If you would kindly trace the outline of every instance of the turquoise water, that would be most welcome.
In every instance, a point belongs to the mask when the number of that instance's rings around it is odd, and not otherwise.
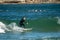
[[[46,40],[43,38],[53,38],[49,40],[56,40],[57,39],[58,40],[59,39],[60,40],[60,33],[56,32],[57,33],[50,32],[52,33],[44,33],[32,32],[26,32],[22,33],[18,32],[14,32],[14,33],[9,32],[5,34],[0,34],[0,40]],[[54,38],[55,38],[56,39],[54,39]]]
[[[53,17],[60,16],[60,11],[59,7],[60,9],[60,4],[29,4],[31,5],[27,4],[19,4],[21,5],[17,4],[0,4],[0,19],[3,19],[8,20],[8,19],[11,20],[21,20],[19,19],[23,16],[27,16],[29,20],[30,19],[34,19],[42,17],[51,17],[49,16]],[[2,18],[2,17],[3,17],[4,18]]]
[[[11,24],[9,23],[15,22],[18,26],[19,20],[22,18],[20,17],[26,16],[28,20],[29,24],[27,25],[26,26],[26,27],[31,28],[33,28],[32,31],[22,32],[23,33],[19,32],[7,32],[3,34],[0,34],[0,39],[3,40],[49,40],[44,38],[53,38],[51,40],[60,40],[59,37],[60,39],[60,20],[59,22],[60,18],[59,19],[60,15],[60,4],[0,4],[0,22],[2,22],[6,25]],[[55,38],[56,38],[57,39],[55,39]]]

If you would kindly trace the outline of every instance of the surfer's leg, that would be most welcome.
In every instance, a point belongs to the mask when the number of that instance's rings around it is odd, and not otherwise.
[[[25,28],[25,27],[24,23],[22,26]]]
[[[19,24],[21,25],[19,26],[24,28],[26,26],[23,24]]]
[[[19,26],[25,28],[25,25],[22,23],[18,24],[21,25]]]
[[[22,27],[22,24],[19,24],[20,27]]]

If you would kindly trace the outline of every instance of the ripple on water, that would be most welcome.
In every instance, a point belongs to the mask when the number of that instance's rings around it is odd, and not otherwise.
[[[12,39],[14,40],[14,39],[17,39],[17,40],[38,40],[39,39],[39,40],[42,40],[42,39],[47,39],[47,38],[59,38],[60,37],[60,32],[51,32],[52,33],[24,32],[24,33],[19,33],[20,32],[16,33],[16,32],[12,33],[11,31],[10,33],[0,34],[0,39],[3,39],[4,40],[4,39],[11,39],[12,40]],[[3,39],[3,38],[5,38]]]

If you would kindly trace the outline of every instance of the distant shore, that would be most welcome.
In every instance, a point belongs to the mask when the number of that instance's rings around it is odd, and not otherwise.
[[[53,4],[51,3],[55,4],[53,3],[58,4],[60,4],[60,2],[41,2],[37,3],[39,2],[35,3],[33,2],[31,3],[27,2],[29,3],[25,2],[24,3],[17,1],[10,1],[12,2],[7,1],[5,2],[0,2],[0,4]]]
[[[60,2],[56,3],[0,3],[1,4],[60,4]]]

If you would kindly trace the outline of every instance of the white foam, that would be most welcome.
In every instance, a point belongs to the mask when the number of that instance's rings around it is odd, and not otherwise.
[[[54,18],[57,18],[57,24],[60,24],[60,19],[58,16]]]
[[[38,10],[35,10],[36,13]]]
[[[4,30],[0,28],[0,33],[5,33],[5,30]]]
[[[19,28],[15,22],[11,23],[8,25],[7,25],[2,22],[0,22],[0,33],[5,33],[5,31],[14,31],[23,32],[27,30],[32,30],[30,29],[20,27]]]
[[[5,28],[5,23],[4,25],[1,21],[0,24],[0,33],[5,33],[5,30],[2,28]]]
[[[8,25],[12,31],[24,32],[24,31],[29,30],[33,30],[30,28],[25,28],[19,27],[15,24],[17,23],[12,22],[14,23],[12,23]]]
[[[22,32],[23,30],[21,29],[24,29],[19,27],[15,24],[17,23],[12,22],[14,23],[12,23],[8,25],[12,32],[13,31],[17,31]]]

